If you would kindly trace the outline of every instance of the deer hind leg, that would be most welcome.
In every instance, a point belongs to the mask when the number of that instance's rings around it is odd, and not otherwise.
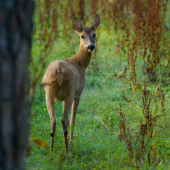
[[[78,106],[79,105],[80,97],[76,98],[73,102],[72,107],[71,119],[70,124],[70,146],[72,144],[73,138],[73,134],[75,122],[76,115]]]
[[[70,112],[73,101],[73,99],[69,97],[70,98],[68,98],[64,101],[63,102],[63,109],[64,111],[63,116],[61,120],[63,131],[64,136],[64,140],[66,152],[67,153],[69,152],[68,141],[67,137],[68,131],[69,120],[68,117],[69,112]]]
[[[54,106],[53,108],[54,103],[54,99],[47,94],[46,95],[46,103],[48,112],[50,117],[51,125],[51,131],[50,135],[51,137],[51,141],[50,150],[53,151],[54,141],[54,137],[56,126],[56,120],[54,114]]]

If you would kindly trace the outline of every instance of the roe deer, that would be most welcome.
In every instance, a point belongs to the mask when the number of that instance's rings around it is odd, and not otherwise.
[[[56,125],[56,120],[54,114],[54,109],[53,107],[54,103],[54,99],[58,101],[63,101],[63,115],[61,121],[63,130],[66,153],[70,152],[69,151],[67,135],[68,131],[67,130],[69,122],[68,115],[72,107],[71,119],[70,124],[70,144],[72,143],[73,137],[73,132],[75,123],[75,119],[77,110],[79,104],[80,96],[83,91],[85,84],[85,70],[89,64],[91,58],[91,54],[95,47],[95,35],[94,30],[98,27],[100,23],[100,19],[97,13],[93,18],[89,27],[83,28],[80,21],[74,16],[73,23],[73,27],[77,32],[80,37],[80,44],[79,51],[72,57],[68,59],[54,61],[49,64],[42,81],[45,90],[46,100],[46,105],[50,116],[51,124],[51,144],[50,149],[53,150],[54,138],[55,131]]]

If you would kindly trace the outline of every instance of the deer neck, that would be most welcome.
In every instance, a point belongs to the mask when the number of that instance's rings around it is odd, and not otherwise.
[[[81,45],[78,51],[71,59],[72,60],[77,63],[82,67],[85,69],[86,69],[90,62],[91,57],[91,53],[93,52],[90,52],[82,46]]]

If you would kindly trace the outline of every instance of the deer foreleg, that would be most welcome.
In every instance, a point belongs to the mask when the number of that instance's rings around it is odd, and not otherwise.
[[[54,99],[53,99],[48,95],[46,95],[46,103],[49,115],[50,115],[51,127],[51,131],[50,135],[51,137],[51,141],[50,150],[53,151],[54,141],[54,137],[56,125],[56,120],[54,114],[54,108],[53,107],[54,103]]]
[[[71,119],[70,124],[70,146],[72,144],[73,138],[73,134],[75,122],[76,115],[78,106],[79,105],[80,97],[76,98],[73,102],[72,107]]]

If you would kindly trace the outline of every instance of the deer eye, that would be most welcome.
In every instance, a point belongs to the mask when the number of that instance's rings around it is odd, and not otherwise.
[[[96,34],[94,32],[93,37],[94,39]]]
[[[80,36],[82,37],[80,38],[85,39],[85,36],[83,35]]]

